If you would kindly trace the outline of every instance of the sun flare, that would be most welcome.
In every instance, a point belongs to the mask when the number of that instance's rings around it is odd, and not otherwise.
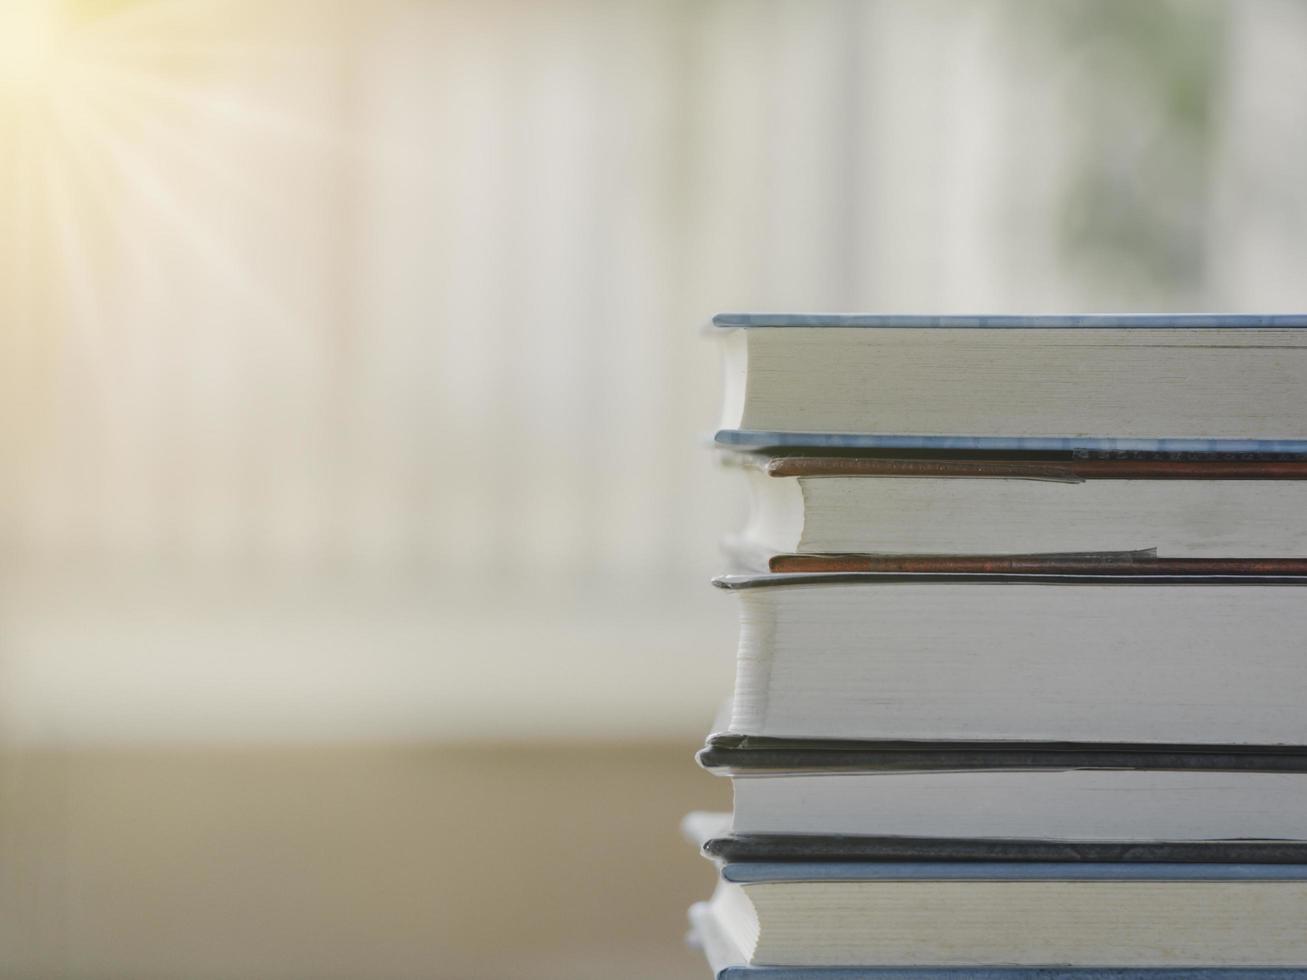
[[[285,6],[244,0],[0,0],[0,221],[8,231],[0,242],[0,311],[9,329],[66,332],[79,320],[107,315],[111,295],[75,303],[71,298],[103,279],[124,302],[148,295],[153,283],[132,280],[167,263],[195,265],[231,297],[245,296],[268,309],[267,291],[256,286],[257,274],[220,231],[231,214],[222,202],[240,201],[252,216],[277,205],[278,194],[250,163],[264,157],[309,157],[335,148],[330,125],[289,96],[304,73],[320,72],[328,45],[279,12]],[[318,8],[318,23],[334,24],[328,0]]]
[[[210,344],[221,309],[222,332],[240,329],[273,335],[291,321],[283,291],[269,269],[268,253],[294,254],[279,246],[278,231],[310,213],[314,197],[295,189],[336,165],[341,144],[335,103],[319,97],[336,79],[342,5],[336,0],[291,5],[260,0],[0,0],[0,455],[10,469],[33,474],[61,465],[42,448],[55,445],[101,446],[114,431],[131,432],[138,408],[133,379],[161,362],[162,353]]]
[[[57,65],[58,50],[64,24],[61,10],[50,0],[6,0],[0,7],[0,85],[9,88],[24,88],[39,85],[47,81]]]

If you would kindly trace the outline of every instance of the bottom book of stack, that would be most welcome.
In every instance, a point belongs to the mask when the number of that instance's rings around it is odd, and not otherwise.
[[[892,838],[734,834],[727,815],[695,814],[686,820],[686,832],[719,867],[720,881],[712,900],[691,909],[692,933],[719,979],[814,980],[1045,977],[1238,978],[1307,977],[1307,843],[1290,841],[1158,842]]]

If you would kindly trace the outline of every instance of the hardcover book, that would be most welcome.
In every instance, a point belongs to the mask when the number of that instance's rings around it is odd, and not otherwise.
[[[1301,968],[1307,961],[1307,865],[1192,863],[878,861],[874,862],[730,863],[719,866],[719,884],[710,902],[691,911],[695,926],[717,971],[735,967],[993,969]]]
[[[704,754],[714,773],[732,778],[734,801],[731,832],[738,835],[785,835],[1029,839],[1067,841],[1159,841],[1274,840],[1307,841],[1307,753],[1192,751],[1139,752],[1118,746],[1098,752],[1062,747],[941,748],[926,744],[913,748],[875,746],[838,754],[829,764],[813,752],[739,749],[728,753],[710,746]],[[743,758],[755,754],[762,758],[748,765]]]
[[[723,980],[756,976],[789,980],[830,980],[834,978],[1021,977],[1124,977],[1142,978],[1303,976],[1307,955],[1307,866],[1024,864],[944,865],[918,863],[903,865],[831,865],[758,867],[734,866],[737,880],[722,879],[711,901],[691,908],[691,922],[717,977]]]
[[[1302,637],[1307,635],[1307,577],[1135,575],[1118,568],[1115,573],[911,574],[808,574],[725,577],[717,581],[736,597],[741,621],[735,689],[724,731],[745,736],[922,741],[1096,742],[1213,745],[1307,745],[1307,672]]]
[[[1051,555],[1077,559],[1077,568],[1089,570],[1130,562],[1136,574],[1151,569],[1158,574],[1270,572],[1307,572],[1307,460],[1210,460],[1090,459],[1049,461],[780,456],[734,453],[723,456],[747,477],[752,504],[746,528],[727,547],[747,567],[778,572],[844,570],[999,570],[998,558],[1020,555],[1026,563]],[[989,556],[995,567],[958,562],[970,556]],[[849,555],[873,555],[875,560],[852,560]]]
[[[717,442],[728,446],[1017,451],[1096,450],[1307,453],[1307,419],[1301,411],[1301,394],[1307,386],[1307,345],[1301,343],[1307,316],[1170,315],[1166,316],[933,316],[722,314],[713,318],[726,351],[726,399]]]

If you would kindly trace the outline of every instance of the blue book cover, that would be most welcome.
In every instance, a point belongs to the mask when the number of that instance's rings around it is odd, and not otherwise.
[[[867,314],[802,314],[774,313],[719,313],[712,318],[712,326],[724,329],[779,328],[822,328],[1011,329],[1267,329],[1307,328],[1307,314],[1093,314],[1071,315],[925,315]]]

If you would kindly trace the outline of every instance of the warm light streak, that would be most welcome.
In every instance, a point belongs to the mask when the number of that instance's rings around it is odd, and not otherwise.
[[[296,251],[268,244],[286,242],[317,216],[325,181],[349,155],[337,115],[341,104],[319,94],[335,90],[343,32],[342,0],[319,0],[291,5],[254,0],[0,0],[0,459],[30,482],[0,503],[0,530],[45,500],[50,514],[64,513],[47,488],[61,488],[69,500],[83,500],[65,462],[83,459],[93,471],[110,434],[121,442],[166,426],[167,407],[149,401],[206,376],[205,352],[292,342],[311,323],[284,284],[297,282]]]
[[[304,20],[279,18],[273,6],[249,0],[0,0],[0,216],[8,231],[0,246],[0,315],[0,331],[32,319],[13,308],[18,301],[5,282],[44,295],[38,322],[27,323],[59,345],[55,335],[77,335],[90,323],[115,323],[111,306],[152,292],[152,283],[134,281],[144,267],[158,277],[164,267],[181,267],[257,318],[282,319],[286,314],[225,232],[233,201],[254,217],[285,203],[285,194],[251,163],[265,153],[281,159],[302,152],[309,167],[340,148],[338,135],[322,114],[301,113],[241,82],[251,77],[291,83],[329,63],[332,36],[314,34],[317,26],[332,31],[341,8],[331,0],[323,0],[306,32]]]
[[[47,82],[58,61],[58,48],[61,40],[63,25],[59,10],[51,0],[5,0],[0,5],[0,87],[21,89],[39,86]]]

